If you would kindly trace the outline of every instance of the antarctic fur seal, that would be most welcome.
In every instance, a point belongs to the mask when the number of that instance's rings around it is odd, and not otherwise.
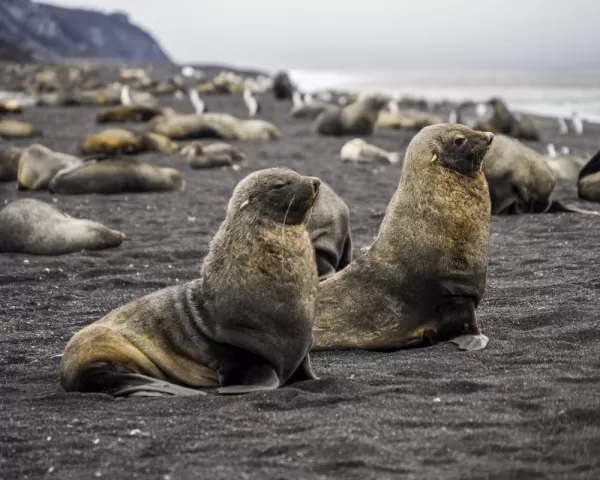
[[[398,164],[401,160],[400,154],[397,152],[389,152],[379,147],[370,144],[360,138],[356,138],[349,141],[341,147],[340,156],[343,162],[362,163]]]
[[[275,74],[273,78],[272,90],[276,100],[289,100],[293,98],[294,87],[287,72],[281,71]]]
[[[147,163],[135,158],[114,158],[103,160],[94,160],[59,171],[52,179],[48,187],[51,192],[61,194],[83,194],[92,193],[113,194],[129,192],[145,192],[175,190],[184,190],[185,182],[180,172],[174,168],[166,167],[160,167]]]
[[[101,155],[136,154],[153,151],[169,153],[177,149],[177,145],[167,137],[154,132],[150,133],[140,133],[133,130],[122,128],[111,128],[86,136],[79,144],[78,148],[80,155]]]
[[[33,199],[18,199],[7,205],[0,213],[0,252],[9,253],[21,253],[39,255],[61,255],[86,250],[96,250],[117,247],[123,242],[125,235],[118,231],[110,229],[99,223],[87,220],[73,218],[61,212],[49,204]]]
[[[43,134],[42,130],[29,123],[0,117],[0,138],[14,139],[19,138],[28,138],[42,136]]]
[[[97,114],[96,121],[98,123],[115,123],[138,122],[146,122],[162,114],[162,110],[158,108],[142,105],[121,105],[106,109]]]
[[[188,164],[193,168],[198,169],[234,166],[234,162],[242,162],[245,158],[245,154],[238,147],[222,142],[217,142],[206,145],[199,141],[194,141],[182,148],[181,154],[187,157]]]
[[[578,188],[578,193],[579,197],[593,202],[600,202],[600,153],[598,151],[580,171],[577,182]]]
[[[17,180],[18,171],[20,158],[23,151],[22,148],[0,145],[0,181],[4,182]]]
[[[43,145],[35,144],[23,149],[18,166],[17,187],[20,190],[43,190],[47,189],[50,182],[58,172],[66,168],[80,165],[84,162],[80,159],[71,155],[53,151]]]
[[[495,134],[502,134],[511,136],[518,139],[539,141],[541,137],[539,130],[533,119],[530,117],[517,118],[508,108],[505,102],[499,98],[491,98],[488,103],[492,108],[492,113],[491,117],[475,126],[476,130],[488,130]]]
[[[186,395],[203,393],[195,388],[219,387],[219,393],[238,393],[274,389],[291,382],[316,378],[311,370],[308,353],[311,346],[317,282],[314,253],[305,222],[318,191],[319,179],[302,176],[290,170],[273,168],[252,173],[238,184],[228,204],[226,217],[212,241],[202,267],[199,279],[150,294],[114,310],[101,319],[76,333],[66,346],[60,368],[60,382],[67,391],[99,391],[117,396],[138,395]]]
[[[447,340],[457,343],[460,349],[477,350],[486,347],[489,338],[481,334],[476,320],[475,311],[484,293],[486,281],[490,227],[490,200],[486,181],[480,165],[494,137],[490,132],[477,132],[459,124],[441,124],[424,128],[411,141],[406,152],[399,186],[390,203],[374,243],[347,267],[319,284],[313,350],[352,349],[390,350],[423,346]]]
[[[352,135],[356,136],[369,135],[373,133],[378,117],[380,110],[384,108],[388,102],[387,97],[375,95],[361,97],[353,103],[344,107],[331,110],[326,110],[317,117],[315,124],[315,130],[319,135],[333,136]]]
[[[307,227],[315,252],[315,256],[319,281],[323,280],[348,266],[352,260],[352,241],[350,227],[349,209],[344,201],[328,184],[321,182],[318,196],[313,208]]]

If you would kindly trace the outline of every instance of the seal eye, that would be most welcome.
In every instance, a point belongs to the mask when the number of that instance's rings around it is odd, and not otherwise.
[[[461,136],[455,138],[453,143],[454,143],[455,146],[461,146],[466,142],[466,138]]]
[[[273,189],[274,189],[278,190],[283,188],[290,184],[288,183],[290,182],[280,182],[273,185]]]

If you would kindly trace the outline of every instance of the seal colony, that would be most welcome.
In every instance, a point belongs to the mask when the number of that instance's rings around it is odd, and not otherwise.
[[[320,183],[318,179],[302,176],[290,170],[274,168],[255,172],[241,181],[235,189],[228,205],[225,219],[211,243],[198,280],[156,292],[117,309],[79,332],[69,341],[61,361],[60,377],[63,387],[69,391],[98,391],[117,396],[159,395],[163,396],[200,394],[197,388],[218,387],[218,393],[231,394],[274,389],[291,382],[316,378],[311,369],[308,353],[312,344],[312,324],[314,319],[317,281],[314,252],[306,226],[307,218],[317,196]]]

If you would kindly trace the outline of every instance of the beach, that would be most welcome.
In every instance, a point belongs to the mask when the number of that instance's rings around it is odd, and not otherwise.
[[[478,310],[480,326],[491,341],[485,350],[466,354],[450,344],[388,353],[355,351],[312,354],[313,369],[321,380],[299,382],[272,392],[235,396],[112,399],[109,395],[64,393],[57,376],[61,353],[69,338],[79,329],[126,302],[161,288],[196,279],[210,240],[217,230],[235,184],[252,171],[281,165],[325,180],[349,205],[355,257],[372,242],[399,181],[401,166],[359,166],[341,163],[339,150],[349,138],[317,137],[310,122],[289,117],[290,102],[275,102],[270,94],[260,95],[262,117],[281,128],[283,139],[270,142],[234,142],[248,154],[242,170],[191,170],[181,155],[149,154],[141,156],[155,165],[178,167],[187,182],[186,191],[171,193],[66,196],[17,192],[14,183],[0,183],[0,206],[21,197],[44,200],[75,217],[91,219],[124,232],[128,239],[117,249],[52,257],[0,254],[0,479],[85,479],[89,478],[130,479],[371,479],[410,478],[419,479],[600,478],[600,355],[598,240],[600,217],[568,213],[496,217],[492,218],[487,292]],[[21,118],[42,128],[45,136],[35,140],[50,148],[74,154],[81,137],[104,128],[95,124],[96,108],[27,108]],[[543,152],[547,143],[569,147],[573,153],[593,154],[600,149],[600,125],[588,125],[583,136],[558,136],[554,119],[540,119],[544,139],[530,145]],[[367,141],[392,151],[404,152],[414,132],[387,130],[377,132]],[[203,97],[210,111],[247,115],[241,95]],[[576,185],[563,182],[558,189],[560,199],[600,212],[600,205],[577,200]],[[160,99],[160,104],[192,112],[186,100]],[[34,140],[10,141],[12,145],[30,145]]]

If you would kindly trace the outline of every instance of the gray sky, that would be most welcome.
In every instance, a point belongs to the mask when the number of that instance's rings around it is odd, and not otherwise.
[[[600,66],[600,30],[598,24],[600,0],[46,0],[50,3],[109,11],[118,10],[129,12],[132,21],[150,30],[176,61],[215,62],[270,69],[287,68],[353,69],[448,68],[540,68]]]

